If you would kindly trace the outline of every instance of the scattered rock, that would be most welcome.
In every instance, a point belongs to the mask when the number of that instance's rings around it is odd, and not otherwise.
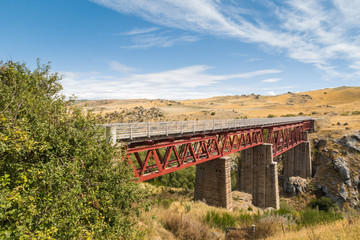
[[[161,108],[150,107],[152,108],[145,108],[141,106],[137,107],[136,107],[129,109],[124,109],[120,112],[117,111],[105,113],[101,118],[105,120],[109,123],[133,122],[143,122],[151,120],[151,121],[156,120],[163,120],[164,116],[160,109]]]
[[[352,136],[357,140],[360,141],[360,133],[356,133]]]
[[[244,192],[234,191],[232,193],[232,198],[237,201],[243,201],[249,203],[253,202],[252,201],[252,195]]]

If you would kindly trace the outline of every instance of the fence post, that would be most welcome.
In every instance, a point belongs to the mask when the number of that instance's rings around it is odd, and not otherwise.
[[[147,122],[147,136],[149,139],[151,135],[150,132],[150,124],[151,123]]]
[[[116,126],[107,126],[106,129],[106,136],[107,140],[111,145],[115,145],[116,143]]]
[[[251,225],[253,235],[255,235],[256,230],[256,226],[255,225]]]
[[[193,133],[195,133],[195,119],[193,122]]]
[[[166,136],[168,136],[168,122],[166,122]]]

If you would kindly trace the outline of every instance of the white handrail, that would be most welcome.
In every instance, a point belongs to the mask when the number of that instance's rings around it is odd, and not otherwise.
[[[267,118],[245,119],[232,119],[192,121],[180,121],[158,122],[144,122],[124,123],[104,124],[104,126],[111,130],[108,135],[112,135],[112,139],[122,140],[140,138],[149,138],[157,136],[166,136],[176,134],[181,134],[201,132],[218,131],[224,129],[240,129],[252,127],[263,127],[280,124],[285,124],[304,121],[313,119],[309,117],[282,117],[280,118]]]

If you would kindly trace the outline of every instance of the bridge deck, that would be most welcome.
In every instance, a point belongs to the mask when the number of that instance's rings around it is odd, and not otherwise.
[[[144,138],[148,138],[183,134],[196,133],[214,131],[220,131],[230,129],[232,130],[239,129],[266,127],[280,125],[289,124],[313,119],[309,117],[283,117],[281,118],[265,118],[243,119],[206,120],[198,121],[180,121],[158,122],[149,122],[127,123],[104,124],[107,127],[117,129],[111,133],[114,134],[116,131],[116,139],[123,141]]]

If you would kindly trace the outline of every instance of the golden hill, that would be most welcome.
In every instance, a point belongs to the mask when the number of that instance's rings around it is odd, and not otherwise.
[[[261,96],[256,94],[215,97],[205,99],[187,100],[182,100],[178,101],[158,99],[153,100],[145,99],[115,100],[101,100],[81,101],[77,104],[95,112],[110,116],[116,111],[118,116],[125,115],[121,118],[107,119],[111,122],[121,121],[125,122],[130,121],[191,120],[219,119],[232,118],[244,118],[273,117],[306,115],[318,118],[322,118],[322,130],[326,131],[328,130],[342,132],[349,130],[360,129],[360,87],[338,87],[298,93],[288,93],[275,96]],[[144,116],[142,118],[132,117],[128,117],[139,114]],[[154,107],[160,114],[153,114]]]

